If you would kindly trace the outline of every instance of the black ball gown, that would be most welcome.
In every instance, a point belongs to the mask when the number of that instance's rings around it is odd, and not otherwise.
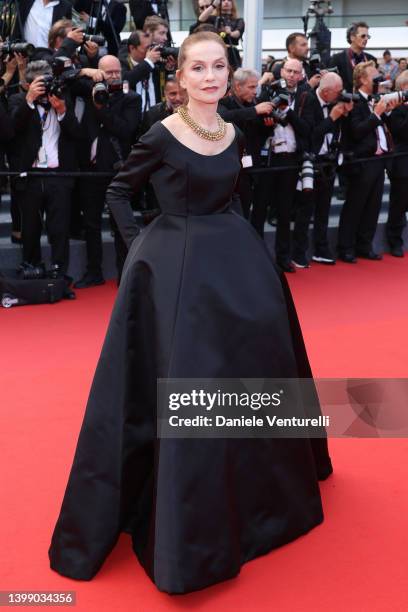
[[[250,224],[234,211],[236,182],[240,171],[241,134],[221,153],[209,156],[194,152],[180,142],[159,122],[143,136],[108,189],[107,200],[121,232],[130,249],[89,398],[68,483],[49,551],[51,567],[62,575],[89,581],[98,571],[123,530],[131,533],[135,554],[158,589],[171,593],[186,593],[237,576],[243,563],[302,535],[324,520],[318,482],[332,472],[326,439],[160,439],[156,437],[156,378],[275,378],[312,377],[297,317],[286,282],[278,273],[265,246]],[[139,234],[129,204],[130,194],[150,177],[163,213]]]

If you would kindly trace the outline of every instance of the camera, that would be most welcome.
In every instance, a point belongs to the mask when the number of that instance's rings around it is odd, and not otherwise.
[[[83,37],[83,41],[84,43],[88,42],[92,42],[98,44],[98,46],[104,46],[106,42],[106,40],[103,36],[99,35],[92,35],[84,33]]]
[[[400,103],[407,102],[408,100],[408,90],[403,90],[405,91],[398,91],[380,95],[380,98],[386,102],[388,104],[389,102],[396,101]]]
[[[319,53],[315,52],[310,56],[309,63],[311,71],[311,77],[317,74],[321,74],[322,71],[329,72],[333,72],[338,74],[338,67],[326,68],[322,66],[321,57]]]
[[[275,108],[270,114],[269,116],[282,126],[288,125],[288,122],[285,111],[290,103],[290,93],[287,88],[287,84],[285,79],[280,79],[265,86],[264,90],[270,101]]]
[[[301,187],[302,191],[312,191],[314,187],[314,163],[315,157],[313,154],[304,152],[303,157],[303,161],[301,170],[300,175]]]
[[[72,62],[68,57],[61,56],[53,60],[52,66],[52,75],[47,74],[43,76],[43,78],[45,89],[45,95],[53,95],[59,98],[63,98],[67,85],[78,76],[79,70],[73,66]]]
[[[12,42],[6,41],[4,42],[0,42],[0,56],[5,55],[12,55],[18,53],[25,57],[31,58],[35,51],[35,47],[31,43],[25,42]]]
[[[94,101],[98,104],[102,106],[106,105],[109,99],[110,94],[115,93],[113,92],[123,91],[123,82],[120,80],[115,80],[108,84],[104,81],[97,83],[96,84],[93,89],[93,95]]]
[[[177,59],[179,54],[179,48],[177,47],[166,47],[165,45],[157,44],[154,44],[150,45],[149,49],[157,49],[160,51],[161,59],[162,61],[166,61],[169,57],[174,57],[172,58]]]
[[[24,280],[35,280],[42,279],[46,278],[46,272],[44,263],[36,265],[31,264],[24,262],[20,265],[18,270]]]
[[[338,97],[336,102],[342,102],[346,103],[355,102],[359,102],[360,98],[359,94],[351,93],[348,92],[344,90]]]

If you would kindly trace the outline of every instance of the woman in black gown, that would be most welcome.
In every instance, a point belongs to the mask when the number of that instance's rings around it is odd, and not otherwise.
[[[189,115],[174,115],[155,125],[142,138],[109,188],[106,198],[129,249],[123,276],[90,394],[67,488],[49,552],[52,568],[67,577],[88,580],[95,576],[123,530],[131,533],[135,554],[158,589],[171,593],[186,593],[238,575],[242,563],[293,540],[324,520],[318,483],[332,472],[326,439],[157,439],[156,434],[156,378],[280,378],[311,377],[311,373],[295,311],[285,280],[279,276],[260,237],[234,209],[234,189],[240,169],[241,137],[231,124],[216,123],[217,100],[225,94],[228,74],[225,45],[215,33],[200,33],[189,37],[181,47],[179,60],[181,85],[187,89]],[[129,204],[130,194],[150,177],[163,212],[139,236]],[[210,131],[203,133],[197,120]]]

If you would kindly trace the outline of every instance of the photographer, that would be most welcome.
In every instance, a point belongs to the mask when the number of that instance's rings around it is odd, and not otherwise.
[[[54,57],[59,56],[64,56],[68,57],[77,65],[84,67],[96,68],[98,63],[99,47],[97,43],[90,40],[85,40],[85,34],[83,29],[79,28],[73,27],[72,21],[63,19],[57,22],[51,27],[49,34],[49,47],[54,53]]]
[[[99,67],[105,78],[104,82],[94,84],[89,78],[81,79],[82,95],[86,100],[85,113],[83,121],[85,129],[83,139],[82,168],[89,171],[100,172],[111,172],[117,169],[128,155],[141,121],[141,101],[139,96],[133,92],[124,92],[121,77],[121,67],[118,58],[108,55],[100,58]],[[84,275],[74,286],[78,288],[84,288],[105,283],[102,273],[102,261],[103,255],[101,230],[105,193],[111,179],[94,177],[81,180],[80,190],[87,251],[87,269]],[[121,243],[116,232],[114,241],[119,259],[121,255]],[[121,264],[118,259],[118,266],[121,270]]]
[[[342,79],[345,90],[348,92],[353,92],[353,70],[359,63],[373,61],[376,66],[377,62],[375,57],[366,52],[365,49],[370,38],[369,31],[369,26],[364,22],[357,22],[352,24],[347,30],[347,41],[351,46],[347,49],[330,57],[329,67],[337,67],[338,72]]]
[[[286,272],[294,272],[295,268],[291,262],[290,233],[290,224],[299,170],[299,165],[303,152],[307,150],[309,141],[311,121],[308,98],[309,86],[298,86],[303,77],[303,69],[300,61],[293,59],[287,59],[280,72],[287,85],[287,89],[279,94],[279,100],[284,101],[284,107],[280,108],[282,103],[278,101],[274,104],[275,110],[275,117],[273,133],[267,140],[265,144],[268,156],[268,166],[275,168],[290,166],[280,171],[274,171],[269,174],[260,174],[258,184],[255,191],[254,206],[251,218],[251,223],[262,237],[268,207],[272,193],[277,215],[277,223],[275,244],[276,260],[279,266]]]
[[[314,253],[312,257],[313,261],[324,264],[335,264],[335,259],[330,250],[327,236],[330,206],[334,186],[335,174],[341,142],[343,120],[353,108],[353,102],[340,101],[343,88],[342,78],[335,73],[327,73],[323,74],[316,92],[309,93],[312,124],[311,123],[310,151],[315,157],[316,165],[313,190],[302,193],[302,205],[297,208],[293,238],[293,262],[296,267],[305,268],[309,266],[306,254],[308,247],[308,237],[310,221],[313,215],[313,243]]]
[[[75,5],[75,10],[80,13],[81,18],[87,25],[87,30],[91,31],[96,34],[101,34],[105,37],[107,45],[107,52],[113,55],[117,55],[120,44],[120,34],[126,22],[126,8],[124,4],[115,0],[104,1],[100,0],[96,2],[93,0],[76,0]]]
[[[143,30],[146,18],[153,16],[158,16],[167,20],[168,18],[166,3],[161,0],[129,0],[129,8],[137,30]]]
[[[153,49],[156,46],[160,47],[161,59],[156,63],[155,72],[159,73],[155,76],[158,80],[160,98],[156,97],[157,102],[164,100],[164,85],[169,74],[174,74],[177,66],[178,48],[170,47],[168,43],[169,31],[169,23],[160,17],[154,16],[146,19],[144,26],[144,31],[151,36],[151,44]]]
[[[307,37],[303,33],[295,32],[289,35],[286,39],[287,58],[274,64],[272,72],[276,80],[281,79],[281,69],[284,63],[288,59],[296,59],[302,63],[303,71],[303,78],[300,82],[299,85],[309,84],[310,88],[314,89],[318,86],[320,79],[320,74],[314,74],[308,60],[309,46]]]
[[[131,89],[136,91],[142,97],[142,110],[143,116],[149,108],[153,106],[161,100],[160,93],[159,73],[156,67],[161,58],[160,49],[158,45],[152,47],[151,36],[143,31],[134,31],[129,37],[126,47],[122,47],[119,53],[119,58],[121,63],[123,80],[128,81]]]
[[[34,169],[36,176],[16,179],[15,188],[21,192],[20,201],[22,216],[22,233],[24,265],[41,266],[41,249],[40,242],[42,226],[42,210],[46,211],[46,222],[51,248],[51,269],[49,274],[52,278],[63,277],[68,267],[69,251],[69,227],[71,196],[73,180],[67,177],[43,178],[41,174],[48,171],[72,171],[77,169],[75,154],[75,142],[78,137],[78,124],[67,94],[65,100],[50,93],[50,84],[45,82],[45,77],[52,77],[52,69],[47,62],[41,60],[28,63],[26,76],[29,87],[27,93],[21,93],[11,97],[9,101],[11,117],[16,136],[10,154],[10,169],[25,172]]]
[[[142,134],[148,131],[153,124],[164,119],[166,117],[174,113],[180,105],[182,105],[185,101],[185,94],[174,75],[169,75],[164,87],[164,92],[165,100],[149,109],[145,115],[141,131]]]
[[[386,226],[386,233],[392,255],[396,257],[404,256],[402,232],[406,224],[406,212],[408,209],[408,102],[406,101],[392,112],[390,118],[389,125],[395,147],[395,153],[406,153],[406,155],[394,158],[392,167],[391,176],[390,204],[388,218]],[[397,90],[406,92],[408,89],[408,70],[406,70],[399,75],[396,82]]]
[[[383,257],[373,250],[372,243],[376,230],[383,195],[385,162],[383,158],[384,154],[391,151],[391,142],[387,127],[390,111],[397,106],[398,102],[387,103],[383,98],[376,99],[372,97],[375,87],[375,79],[380,75],[373,62],[364,62],[357,65],[353,74],[355,92],[359,93],[360,101],[355,104],[350,116],[350,147],[356,158],[371,158],[372,160],[353,164],[348,167],[348,182],[345,202],[341,211],[338,238],[338,246],[339,258],[347,263],[356,263],[356,256],[372,260],[379,260]]]
[[[256,96],[260,74],[252,70],[239,68],[233,75],[230,95],[222,99],[219,103],[218,112],[225,121],[234,123],[241,129],[245,136],[246,142],[246,147],[244,155],[250,156],[252,165],[258,168],[261,164],[261,149],[271,129],[272,124],[269,120],[273,107],[271,101],[257,102]],[[248,219],[252,200],[252,180],[249,174],[241,174],[238,190],[244,215]],[[264,121],[268,117],[269,128]]]
[[[18,4],[23,31],[20,31],[19,20],[15,18],[15,23],[11,37],[12,40],[24,40],[32,44],[36,47],[47,47],[49,30],[55,22],[64,18],[72,19],[72,3],[68,0],[19,0]]]
[[[217,14],[216,10],[220,5],[221,0],[198,0],[197,5],[197,21],[190,26],[189,30],[189,34],[191,34],[197,30],[201,25],[206,24],[210,25],[215,26]]]

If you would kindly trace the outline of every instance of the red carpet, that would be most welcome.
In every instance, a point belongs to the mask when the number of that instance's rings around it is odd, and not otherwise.
[[[163,610],[256,611],[406,611],[408,607],[408,486],[407,482],[408,440],[386,439],[329,440],[336,473],[321,485],[326,521],[304,537],[244,566],[238,578],[187,596],[170,596],[158,592],[148,579],[131,550],[129,537],[124,535],[98,575],[90,582],[78,582],[61,577],[49,569],[47,551],[52,530],[59,510],[90,385],[116,291],[114,284],[78,292],[78,301],[45,306],[0,309],[0,398],[1,497],[0,516],[0,590],[77,591],[76,611],[159,611]],[[311,269],[301,270],[289,277],[315,375],[326,377],[408,376],[408,257],[399,261],[388,256],[381,262],[360,261],[357,265],[337,264],[335,268],[314,265]]]

